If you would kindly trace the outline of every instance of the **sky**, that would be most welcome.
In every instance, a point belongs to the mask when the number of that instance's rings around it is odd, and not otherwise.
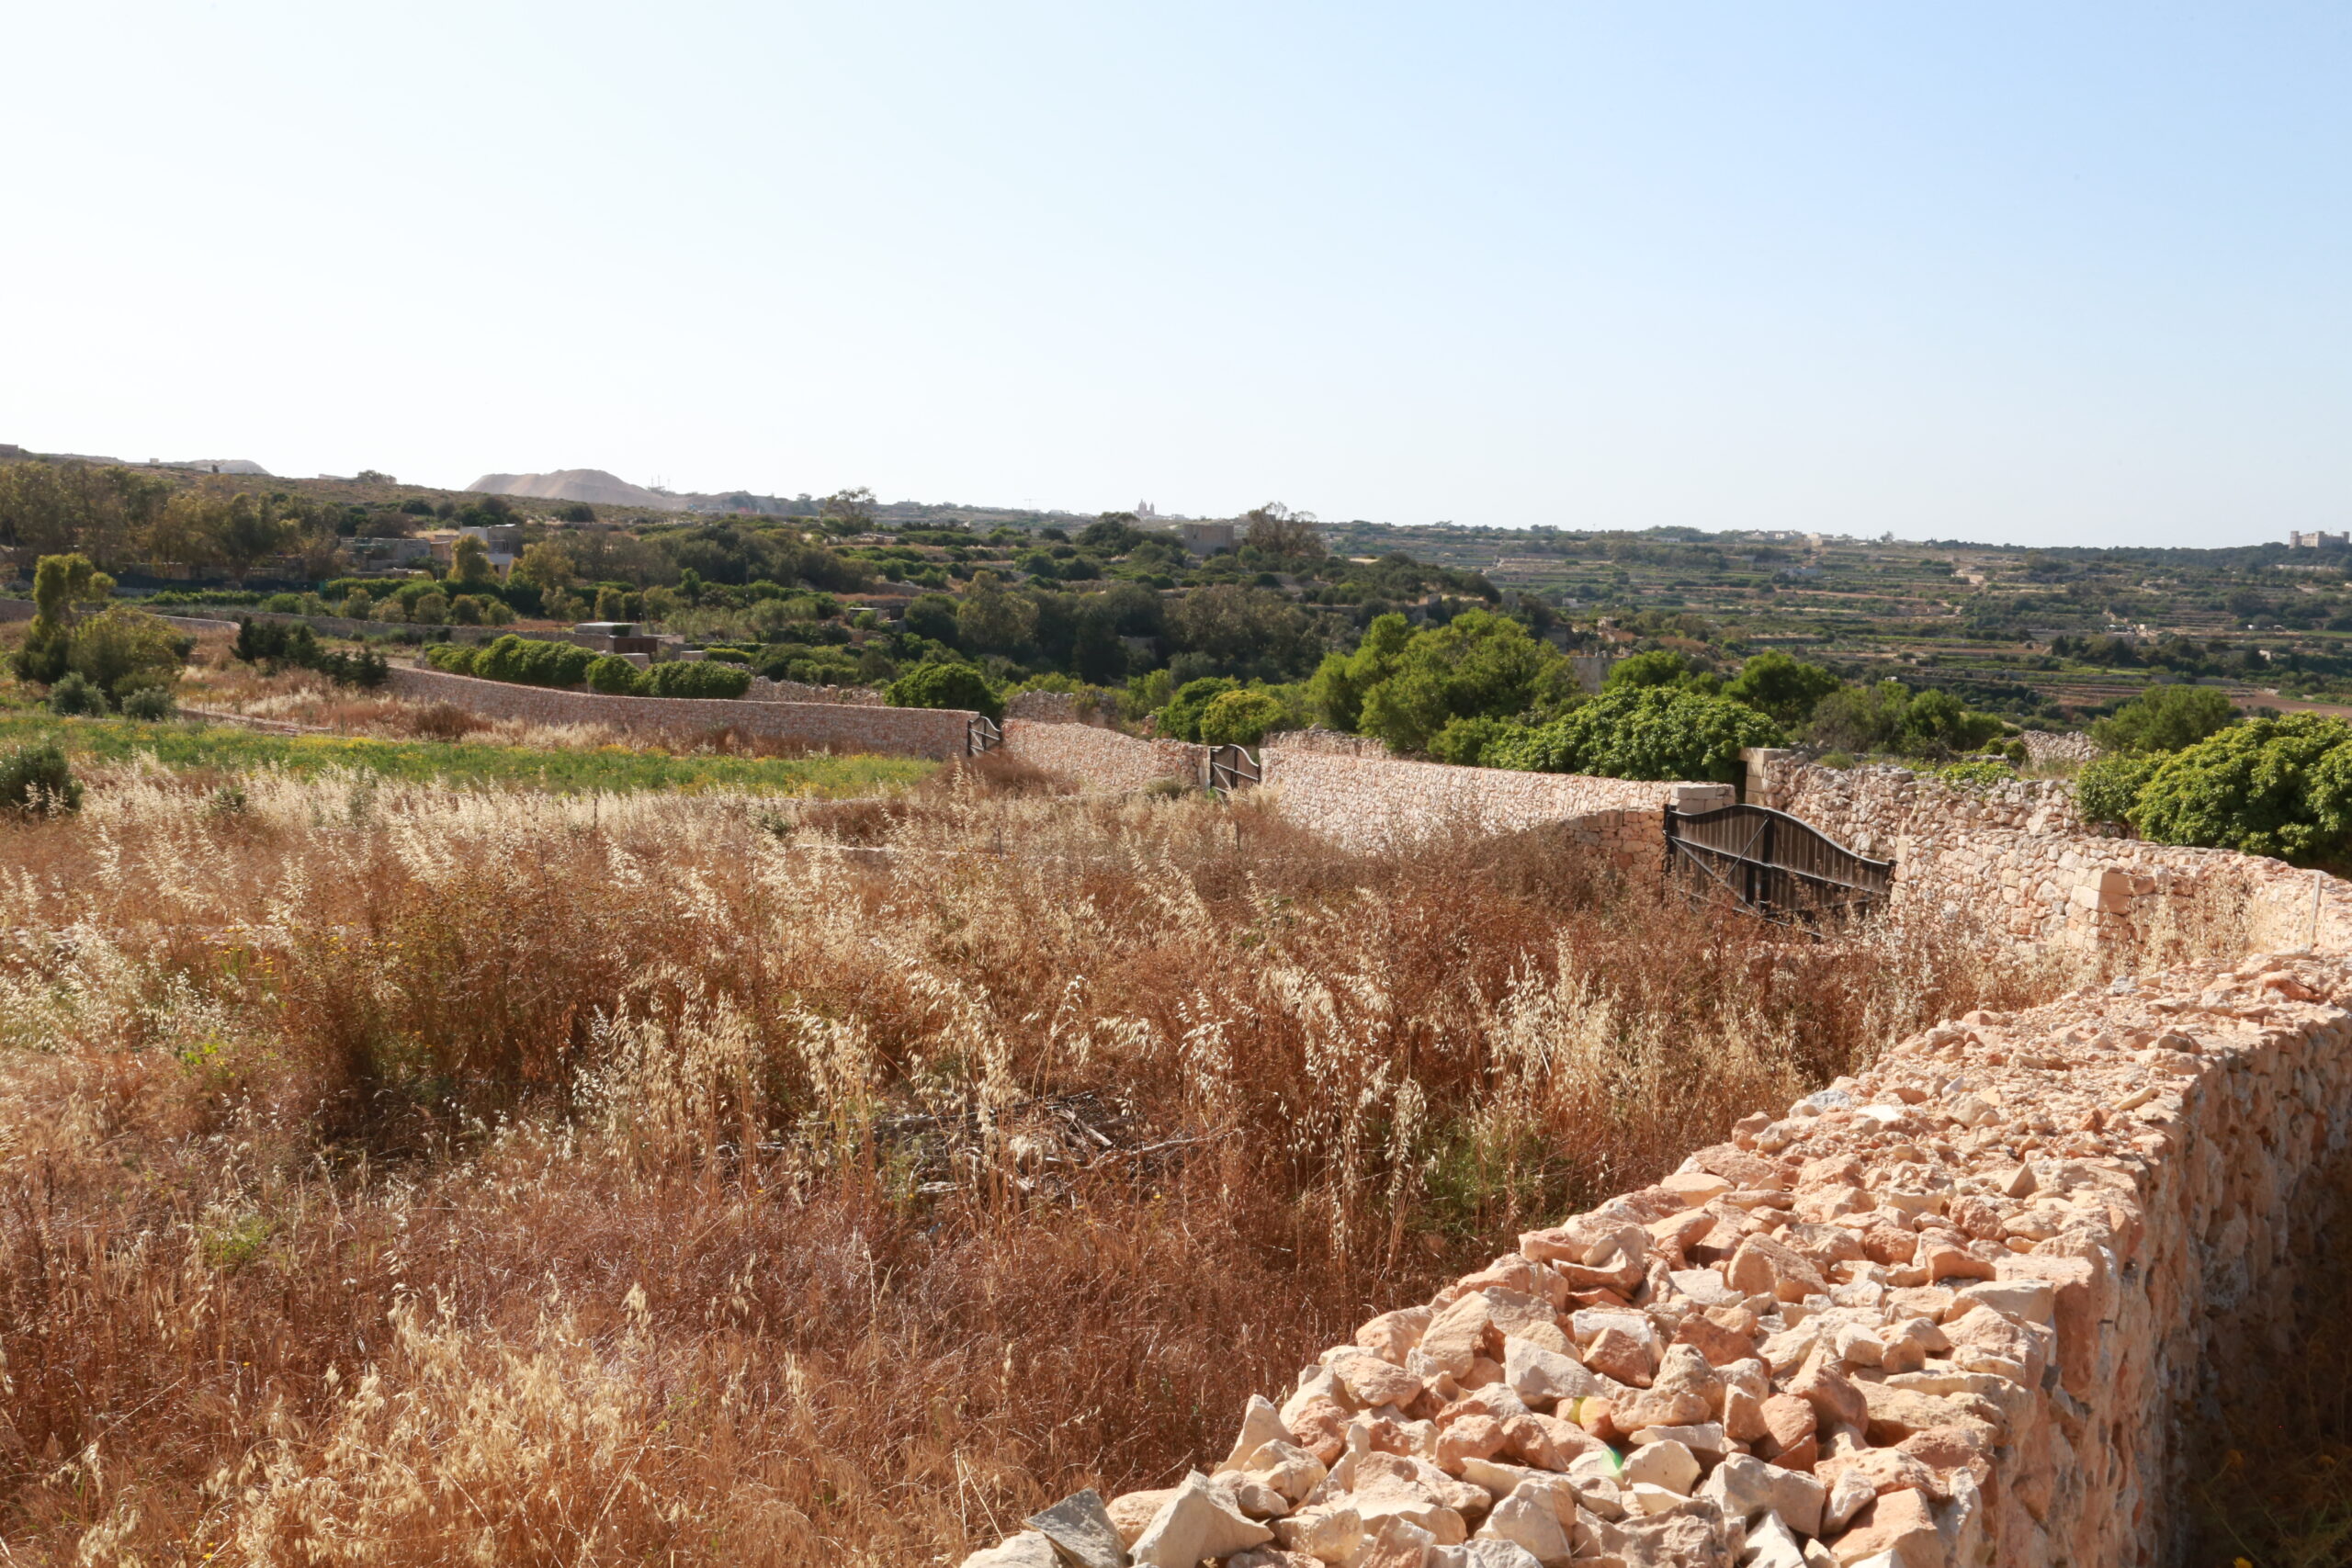
[[[2260,4],[447,4],[77,3],[11,9],[0,141],[0,442],[130,458],[249,457],[283,475],[379,469],[422,484],[583,466],[677,489],[820,493],[862,484],[887,499],[1224,515],[1273,499],[1327,519],[1579,528],[1787,528],[2034,544],[2241,545],[2352,519],[2352,6]]]

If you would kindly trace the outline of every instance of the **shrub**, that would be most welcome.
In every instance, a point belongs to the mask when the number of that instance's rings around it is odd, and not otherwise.
[[[1486,763],[1487,750],[1498,740],[1524,728],[1493,716],[1453,718],[1431,739],[1428,751],[1434,761],[1456,765],[1475,766]]]
[[[698,661],[667,661],[650,665],[645,672],[645,693],[651,696],[672,698],[725,699],[739,698],[748,690],[752,677],[750,671],[739,667]]]
[[[59,715],[92,716],[103,716],[109,710],[109,704],[103,689],[80,672],[69,671],[51,685],[48,700],[50,710]]]
[[[301,613],[303,606],[300,595],[290,592],[282,592],[266,597],[259,607],[272,613],[293,614]]]
[[[372,689],[384,683],[389,674],[389,663],[381,653],[364,649],[355,653],[334,650],[321,655],[314,667],[340,685]]]
[[[893,706],[962,709],[982,713],[993,719],[1001,719],[1004,701],[977,667],[953,663],[928,663],[916,666],[890,683],[885,693],[887,702]]]
[[[1198,725],[1200,740],[1208,745],[1258,745],[1266,732],[1282,721],[1285,714],[1283,705],[1276,697],[1261,691],[1236,690],[1218,694],[1203,711]]]
[[[2164,759],[2155,755],[2116,755],[2095,760],[2083,768],[2075,780],[2075,800],[2078,812],[2087,821],[2130,824],[2140,790]]]
[[[2352,726],[2341,719],[2294,714],[2280,718],[2261,718],[2218,731],[2187,749],[2163,758],[2138,789],[2128,818],[2144,837],[2159,842],[2224,848],[2309,863],[2339,863],[2352,853]]]
[[[62,749],[53,740],[25,743],[0,754],[0,809],[23,814],[43,814],[78,810],[84,788],[72,774]]]
[[[1938,777],[1949,784],[1967,789],[1981,789],[2016,781],[2017,774],[2004,762],[1980,759],[1972,759],[1951,764],[1938,771]]]
[[[82,620],[73,627],[68,645],[68,666],[119,701],[139,687],[175,683],[194,640],[176,632],[156,615],[119,604]]]
[[[160,722],[171,719],[177,710],[172,692],[164,686],[150,686],[134,690],[121,700],[121,712],[125,717],[148,722]]]
[[[354,589],[344,600],[339,607],[339,614],[346,619],[372,619],[375,608],[373,601],[364,589]]]
[[[1487,759],[1490,764],[1535,771],[1655,780],[1738,782],[1743,769],[1738,753],[1743,748],[1783,745],[1783,733],[1770,718],[1745,705],[1722,697],[1668,687],[1621,687],[1605,693],[1560,719],[1538,728],[1523,728],[1487,745]]]
[[[587,666],[584,682],[592,690],[607,694],[625,695],[640,694],[643,688],[642,671],[628,660],[618,655],[606,654],[596,658]]]
[[[1177,689],[1170,702],[1159,711],[1157,731],[1159,735],[1191,742],[1202,742],[1202,719],[1210,705],[1220,697],[1240,691],[1239,683],[1226,677],[1208,677],[1188,682]]]
[[[435,669],[453,674],[474,675],[482,673],[478,668],[480,658],[486,649],[462,644],[438,644],[427,647],[424,656],[427,663]]]
[[[2090,727],[2091,738],[2108,750],[2120,752],[2170,752],[2190,746],[2234,722],[2237,714],[2228,695],[2219,688],[2177,683],[2156,684]]]

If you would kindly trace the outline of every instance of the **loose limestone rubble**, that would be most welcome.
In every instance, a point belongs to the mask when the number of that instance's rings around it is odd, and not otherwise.
[[[2352,1142],[2352,963],[2298,953],[2124,980],[2014,1017],[1975,1012],[1901,1043],[1872,1070],[1746,1122],[1657,1183],[1520,1237],[1517,1247],[1420,1303],[1383,1314],[1318,1357],[1281,1401],[1252,1399],[1231,1452],[1176,1487],[1102,1501],[1082,1493],[966,1564],[1260,1568],[1947,1568],[2163,1561],[2176,1526],[2165,1502],[2186,1458],[2174,1422],[2215,1379],[2239,1375],[2288,1328],[2292,1274],[2328,1167]]]

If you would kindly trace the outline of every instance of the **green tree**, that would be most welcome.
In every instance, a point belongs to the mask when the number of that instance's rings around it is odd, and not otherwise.
[[[279,550],[286,542],[288,531],[285,524],[274,516],[252,495],[240,492],[232,497],[217,517],[216,548],[240,585],[257,562]]]
[[[1770,650],[1747,659],[1735,678],[1724,688],[1724,695],[1757,709],[1785,727],[1798,727],[1809,721],[1820,702],[1841,685],[1837,676],[1823,666],[1799,660],[1782,651]]]
[[[42,556],[36,563],[33,590],[36,613],[23,643],[11,660],[18,679],[45,684],[62,678],[70,665],[72,631],[84,605],[101,602],[113,592],[114,579],[96,570],[89,558],[77,554]]]
[[[1476,609],[1458,615],[1450,623],[1414,633],[1388,661],[1387,671],[1363,692],[1357,728],[1405,751],[1426,751],[1432,739],[1456,718],[1512,717],[1563,700],[1570,684],[1566,660],[1548,644],[1534,639],[1519,621]]]
[[[1286,716],[1282,701],[1263,691],[1231,690],[1216,694],[1202,711],[1198,722],[1198,739],[1204,744],[1254,746]]]
[[[1240,520],[1244,525],[1243,544],[1269,556],[1306,562],[1325,556],[1327,547],[1311,513],[1293,512],[1279,502],[1271,502],[1245,513]]]
[[[2157,842],[2223,848],[2308,863],[2340,865],[2352,856],[2352,726],[2338,718],[2292,714],[2279,718],[2256,718],[2218,731],[2181,750],[2164,756],[2137,790],[2128,818],[2143,836]]]
[[[126,605],[113,605],[76,624],[70,637],[68,662],[71,669],[107,693],[118,703],[140,689],[171,689],[177,682],[195,640],[176,632],[158,616]]]
[[[1619,660],[1610,668],[1603,683],[1603,690],[1663,688],[1686,686],[1697,672],[1685,654],[1673,649],[1651,649]]]
[[[2180,750],[2232,724],[2237,716],[2229,696],[2219,688],[2181,683],[2156,684],[2091,726],[2091,737],[2102,746],[2115,752],[2158,752]]]
[[[1326,655],[1309,684],[1309,702],[1331,728],[1353,734],[1359,730],[1366,693],[1394,674],[1414,634],[1409,622],[1400,614],[1390,613],[1374,618],[1356,649],[1350,653]]]
[[[450,580],[460,588],[472,588],[492,584],[496,580],[489,558],[488,548],[482,540],[471,536],[461,536],[453,547]]]
[[[1219,697],[1241,689],[1237,682],[1226,677],[1207,677],[1189,682],[1177,688],[1168,703],[1157,712],[1156,732],[1162,737],[1194,742],[1202,741],[1201,721],[1208,706]]]
[[[1001,719],[1004,700],[978,668],[965,663],[933,662],[917,665],[890,683],[885,692],[886,702],[894,706],[962,709],[983,713],[992,719]]]
[[[903,628],[909,634],[934,640],[951,647],[960,647],[957,608],[955,599],[944,594],[927,593],[916,596],[910,604],[903,616]]]
[[[1037,630],[1037,607],[1024,596],[1007,591],[993,572],[976,572],[972,585],[956,611],[958,638],[963,647],[975,652],[1010,655],[1027,646]]]
[[[1744,769],[1739,754],[1743,748],[1782,745],[1786,737],[1769,717],[1744,705],[1716,695],[1663,687],[1623,687],[1604,693],[1560,719],[1495,740],[1484,751],[1488,764],[1534,771],[1641,779],[1737,782]]]

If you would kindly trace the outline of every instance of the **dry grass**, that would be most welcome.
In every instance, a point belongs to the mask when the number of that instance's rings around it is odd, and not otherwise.
[[[1333,1336],[1495,1251],[1512,1232],[1658,1171],[1736,1117],[1846,1069],[1923,1022],[1975,1006],[2018,1007],[2086,977],[1948,925],[1811,944],[1592,879],[1566,843],[1541,834],[1380,861],[1336,852],[1243,806],[1043,798],[1031,781],[962,771],[912,802],[865,812],[739,796],[469,795],[365,779],[248,778],[237,801],[151,768],[111,777],[78,818],[0,831],[0,1543],[22,1562],[909,1564],[954,1557],[1066,1489],[1162,1483]],[[1063,1136],[1038,1098],[1069,1095],[1110,1143]]]

